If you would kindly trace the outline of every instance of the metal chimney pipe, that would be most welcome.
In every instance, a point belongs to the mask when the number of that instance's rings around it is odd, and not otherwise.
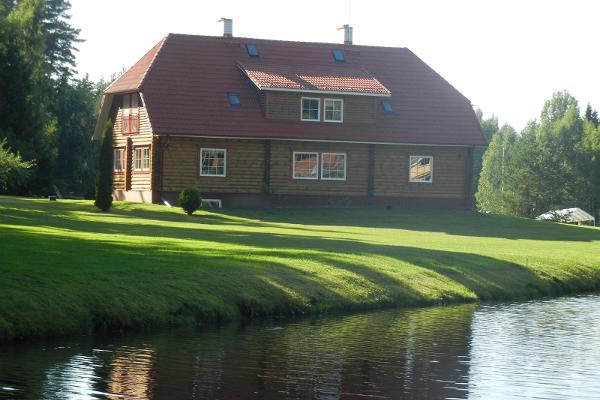
[[[233,35],[232,28],[233,20],[228,18],[222,18],[217,22],[223,22],[223,36],[226,37],[232,37]]]
[[[340,28],[337,29],[339,30],[343,29],[344,31],[344,44],[348,45],[352,45],[353,41],[353,29],[349,24],[345,24]]]

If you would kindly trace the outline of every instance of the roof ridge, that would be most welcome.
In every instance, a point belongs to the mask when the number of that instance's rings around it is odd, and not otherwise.
[[[390,46],[372,45],[354,44],[348,45],[343,43],[308,41],[295,40],[273,39],[258,38],[239,36],[230,37],[207,35],[201,35],[182,33],[175,33],[171,32],[167,36],[176,36],[191,37],[233,41],[238,40],[253,40],[284,43],[293,43],[305,45],[309,44],[316,45],[328,45],[335,46],[350,50],[354,48],[386,49],[395,50],[407,50],[407,47]]]

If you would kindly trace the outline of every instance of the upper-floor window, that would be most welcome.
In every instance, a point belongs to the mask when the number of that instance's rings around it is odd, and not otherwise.
[[[343,99],[324,99],[324,122],[343,122]]]
[[[200,152],[200,176],[207,176],[226,177],[226,149],[202,148]]]
[[[409,165],[409,182],[426,183],[431,183],[433,176],[433,156],[410,156]]]
[[[346,153],[325,153],[325,152],[321,154],[321,180],[346,180]]]
[[[343,51],[339,49],[332,49],[332,53],[333,57],[336,62],[345,62],[345,57]]]
[[[134,171],[148,171],[150,166],[150,156],[149,147],[135,147],[134,150]]]
[[[320,98],[301,97],[301,121],[320,121]]]
[[[133,134],[139,132],[139,117],[138,100],[138,96],[136,92],[132,94],[126,94],[122,96],[122,126],[121,124],[123,134]]]
[[[393,106],[390,100],[382,100],[381,103],[382,107],[384,112],[389,114],[394,112]]]
[[[249,56],[252,57],[259,57],[259,53],[256,45],[255,44],[247,43],[246,45],[246,49]]]
[[[318,169],[319,161],[318,163],[319,153],[317,152],[293,152],[293,179],[318,179]]]
[[[125,164],[124,155],[125,151],[121,148],[116,148],[118,149],[114,149],[114,164],[113,168],[115,172],[123,172],[125,168]]]
[[[227,95],[229,103],[231,107],[241,107],[241,101],[240,96],[238,93],[232,92],[228,92]]]

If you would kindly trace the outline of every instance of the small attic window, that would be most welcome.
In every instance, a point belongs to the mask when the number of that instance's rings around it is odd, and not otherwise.
[[[333,57],[336,62],[345,62],[345,57],[343,51],[339,49],[332,49],[332,53]]]
[[[393,106],[390,100],[382,100],[381,103],[383,110],[386,114],[390,114],[394,112]]]
[[[256,45],[248,43],[248,44],[245,45],[246,47],[247,52],[250,57],[259,57],[259,53]]]
[[[230,92],[228,92],[227,95],[229,103],[231,107],[241,107],[241,102],[240,97],[238,93]]]

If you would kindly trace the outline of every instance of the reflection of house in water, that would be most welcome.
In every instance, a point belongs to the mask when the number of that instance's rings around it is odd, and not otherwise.
[[[399,311],[388,311],[327,319],[315,324],[305,320],[275,329],[259,326],[204,335],[194,339],[193,345],[169,356],[169,365],[156,365],[156,397],[166,396],[174,390],[194,399],[238,399],[257,398],[268,399],[299,398],[330,399],[362,397],[373,398],[465,398],[467,393],[470,326],[474,305]]]
[[[152,379],[151,375],[153,360],[153,350],[141,348],[123,346],[114,350],[114,357],[110,365],[110,370],[108,378],[107,392],[121,396],[123,396],[128,399],[146,399],[151,397],[151,391]]]

